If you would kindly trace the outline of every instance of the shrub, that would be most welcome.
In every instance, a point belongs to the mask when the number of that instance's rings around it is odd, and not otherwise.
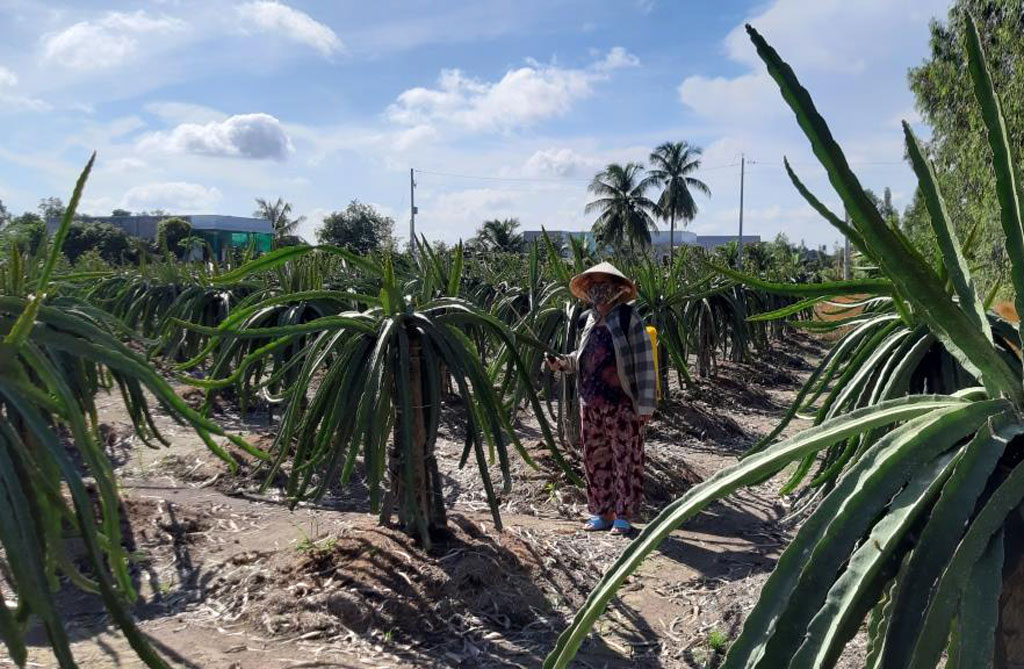
[[[64,253],[71,262],[75,262],[86,251],[95,250],[103,260],[109,263],[119,263],[124,261],[126,256],[133,254],[129,236],[125,231],[114,225],[107,223],[75,222],[71,225],[63,247]]]
[[[46,226],[41,217],[33,213],[26,213],[13,219],[0,233],[0,246],[6,247],[12,243],[17,244],[19,248],[33,253],[37,252],[47,235]]]
[[[162,220],[158,223],[157,236],[157,245],[160,250],[166,250],[176,255],[182,254],[185,250],[180,243],[184,240],[192,235],[192,225],[187,221],[179,217],[173,217]]]

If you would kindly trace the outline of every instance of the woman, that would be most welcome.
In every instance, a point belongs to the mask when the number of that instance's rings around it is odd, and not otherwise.
[[[573,278],[569,286],[573,295],[591,304],[578,349],[563,357],[548,357],[548,364],[554,370],[576,375],[581,407],[583,456],[587,482],[588,508],[592,515],[583,528],[587,531],[611,530],[615,534],[629,534],[632,529],[630,522],[639,510],[643,497],[644,427],[654,411],[656,379],[653,347],[644,325],[630,303],[637,295],[636,286],[612,265],[605,262],[589,269]]]

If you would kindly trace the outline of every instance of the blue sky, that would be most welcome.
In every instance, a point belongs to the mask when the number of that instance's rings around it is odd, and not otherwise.
[[[776,0],[769,2],[670,0],[451,2],[401,1],[353,2],[177,0],[143,3],[0,0],[0,199],[14,212],[34,208],[42,196],[67,196],[79,169],[94,148],[99,158],[81,209],[96,216],[120,208],[249,215],[256,197],[283,197],[308,219],[301,230],[310,239],[319,219],[357,197],[395,217],[399,235],[407,235],[409,167],[424,171],[417,177],[418,232],[436,240],[468,237],[485,218],[518,216],[525,228],[586,229],[586,182],[609,161],[645,160],[652,147],[666,140],[686,140],[704,148],[704,178],[713,192],[689,228],[701,234],[730,234],[736,227],[740,153],[748,156],[744,231],[770,238],[779,232],[811,244],[832,244],[838,236],[796,195],[780,167],[785,154],[826,203],[837,201],[741,28],[746,20],[754,24],[795,68],[826,117],[866,186],[879,190],[889,185],[902,208],[913,194],[913,177],[904,162],[899,119],[918,123],[905,72],[927,55],[928,20],[946,15],[945,0]]]

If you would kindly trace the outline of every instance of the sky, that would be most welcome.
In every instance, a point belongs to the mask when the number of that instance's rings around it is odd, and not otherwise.
[[[448,241],[468,238],[486,218],[518,217],[524,229],[589,230],[587,182],[609,162],[643,161],[662,141],[686,141],[703,149],[701,177],[713,191],[710,199],[698,196],[699,214],[687,227],[699,234],[735,234],[739,214],[740,156],[745,155],[744,232],[771,239],[780,232],[809,245],[834,244],[839,236],[798,196],[781,167],[784,155],[819,197],[838,211],[838,200],[742,28],[752,23],[797,71],[864,184],[880,193],[888,185],[898,208],[910,203],[914,177],[904,161],[900,120],[907,119],[925,137],[905,75],[927,56],[929,20],[945,17],[949,2],[934,0],[774,0],[769,2],[673,0],[374,1],[172,0],[145,2],[0,0],[0,198],[13,213],[34,209],[44,196],[69,197],[75,178],[93,150],[99,154],[80,211],[101,216],[115,208],[251,216],[255,198],[284,198],[306,219],[299,231],[311,242],[323,216],[358,198],[395,218],[398,237],[408,237],[410,167],[416,171],[417,234]]]

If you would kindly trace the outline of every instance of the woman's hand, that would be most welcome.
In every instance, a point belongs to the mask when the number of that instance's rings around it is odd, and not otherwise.
[[[553,371],[559,372],[564,370],[565,364],[563,359],[557,356],[551,355],[547,355],[546,360],[548,367]]]

